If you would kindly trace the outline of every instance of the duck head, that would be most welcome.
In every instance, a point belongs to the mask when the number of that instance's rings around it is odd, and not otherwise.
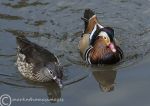
[[[101,31],[98,36],[101,36],[107,47],[110,48],[111,51],[115,53],[116,51],[114,39],[114,30],[110,27],[105,27],[101,29]]]
[[[61,89],[63,86],[62,80],[63,74],[62,72],[63,68],[61,66],[56,63],[57,64],[53,63],[49,63],[51,64],[45,65],[47,66],[43,68],[44,73],[45,77],[47,77],[55,81],[59,86]]]
[[[91,40],[91,44],[93,47],[96,43],[99,44],[99,42],[101,46],[106,46],[108,48],[114,53],[116,52],[115,44],[114,35],[114,31],[111,27],[107,27],[101,28],[97,25],[95,25],[94,29],[90,36]]]

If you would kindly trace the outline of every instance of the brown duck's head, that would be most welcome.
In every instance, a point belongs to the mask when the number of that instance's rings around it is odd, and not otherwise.
[[[64,87],[63,86],[62,80],[63,74],[63,67],[57,64],[53,63],[50,63],[46,65],[43,69],[45,77],[47,77],[53,80],[57,83],[60,88]]]

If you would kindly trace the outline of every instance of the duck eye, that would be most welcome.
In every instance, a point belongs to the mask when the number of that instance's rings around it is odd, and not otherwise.
[[[50,69],[49,73],[50,71],[50,74],[54,74],[53,73]]]
[[[102,37],[106,40],[108,39],[106,37]]]

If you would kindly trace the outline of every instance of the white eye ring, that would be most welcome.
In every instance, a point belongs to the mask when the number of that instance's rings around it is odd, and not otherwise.
[[[50,70],[48,70],[51,75],[54,73]]]
[[[54,74],[52,73],[54,72],[50,71],[51,74]]]

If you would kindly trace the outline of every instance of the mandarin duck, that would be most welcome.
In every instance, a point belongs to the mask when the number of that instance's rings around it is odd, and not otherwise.
[[[82,58],[89,64],[114,64],[120,61],[123,57],[123,52],[119,46],[118,46],[114,37],[114,30],[110,27],[105,27],[100,24],[94,12],[90,9],[86,9],[84,13],[84,17],[80,18],[84,21],[85,27],[83,33],[79,42],[79,50]]]
[[[27,39],[24,37],[16,37],[16,41],[18,46],[17,51],[17,60],[16,64],[20,73],[27,79],[38,82],[48,82],[53,80],[54,81],[61,87],[62,87],[62,83],[63,71],[62,67],[59,62],[56,56],[47,50],[40,46],[36,44],[31,42]]]

